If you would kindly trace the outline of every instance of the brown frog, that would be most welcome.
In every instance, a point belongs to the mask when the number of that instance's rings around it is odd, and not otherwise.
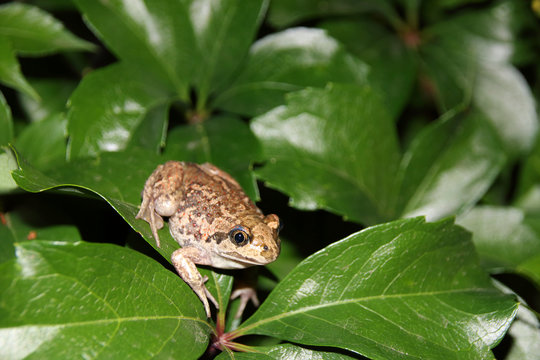
[[[217,302],[204,285],[205,279],[201,275],[194,264],[206,265],[224,269],[240,269],[255,265],[262,265],[275,261],[280,252],[280,241],[279,237],[280,221],[277,215],[273,214],[264,216],[243,191],[239,184],[227,173],[208,163],[200,165],[187,162],[170,161],[157,167],[147,180],[142,194],[143,200],[136,218],[145,220],[149,223],[158,248],[161,244],[156,230],[163,228],[163,217],[169,217],[169,226],[171,235],[182,247],[172,253],[171,260],[180,277],[189,285],[202,301],[208,318],[211,316],[208,298],[218,307]],[[242,299],[241,305],[242,309],[250,298],[256,303],[256,297],[253,290],[236,292]]]

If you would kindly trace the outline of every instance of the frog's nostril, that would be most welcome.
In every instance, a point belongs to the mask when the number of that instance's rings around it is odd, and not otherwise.
[[[267,245],[264,245],[263,248],[263,250],[268,251],[266,250],[270,250],[269,249]]]

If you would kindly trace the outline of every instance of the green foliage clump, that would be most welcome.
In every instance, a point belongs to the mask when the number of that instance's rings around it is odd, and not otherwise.
[[[77,0],[46,2],[9,2],[0,7],[0,359],[134,358],[343,359],[537,359],[540,351],[540,162],[536,105],[540,96],[540,10],[539,1],[256,0],[186,0],[116,1]],[[167,262],[178,245],[165,226],[159,233],[162,247],[157,248],[147,223],[136,218],[145,180],[157,165],[171,159],[214,164],[231,174],[266,213],[277,213],[285,224],[280,258],[260,271],[260,308],[249,307],[241,319],[233,318],[240,301],[230,299],[233,283],[243,272],[200,268],[221,308],[208,320],[200,301]]]

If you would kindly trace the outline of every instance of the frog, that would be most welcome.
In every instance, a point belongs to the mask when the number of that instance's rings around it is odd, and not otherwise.
[[[170,234],[181,247],[171,254],[171,261],[177,273],[191,288],[203,304],[207,317],[212,317],[208,299],[219,309],[218,303],[204,284],[208,279],[200,274],[196,265],[204,265],[221,269],[242,269],[258,265],[265,265],[276,260],[280,253],[281,242],[279,236],[281,221],[276,214],[265,215],[246,194],[240,185],[231,175],[208,162],[203,164],[180,161],[169,161],[163,164],[158,165],[146,181],[141,195],[142,201],[136,218],[146,221],[149,225],[157,247],[161,246],[158,232],[164,225],[164,218],[168,218],[168,222]],[[240,315],[249,300],[258,305],[257,293],[251,288],[245,288],[233,292],[232,297],[241,297],[240,308],[235,317]]]

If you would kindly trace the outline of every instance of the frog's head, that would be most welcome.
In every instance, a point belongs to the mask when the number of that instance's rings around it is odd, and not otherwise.
[[[253,265],[262,265],[267,264],[276,260],[280,252],[280,244],[279,233],[281,229],[281,223],[277,215],[273,214],[265,216],[251,214],[239,217],[237,222],[229,229],[226,240],[222,242],[222,247],[221,256],[238,263],[236,267],[247,267]]]

